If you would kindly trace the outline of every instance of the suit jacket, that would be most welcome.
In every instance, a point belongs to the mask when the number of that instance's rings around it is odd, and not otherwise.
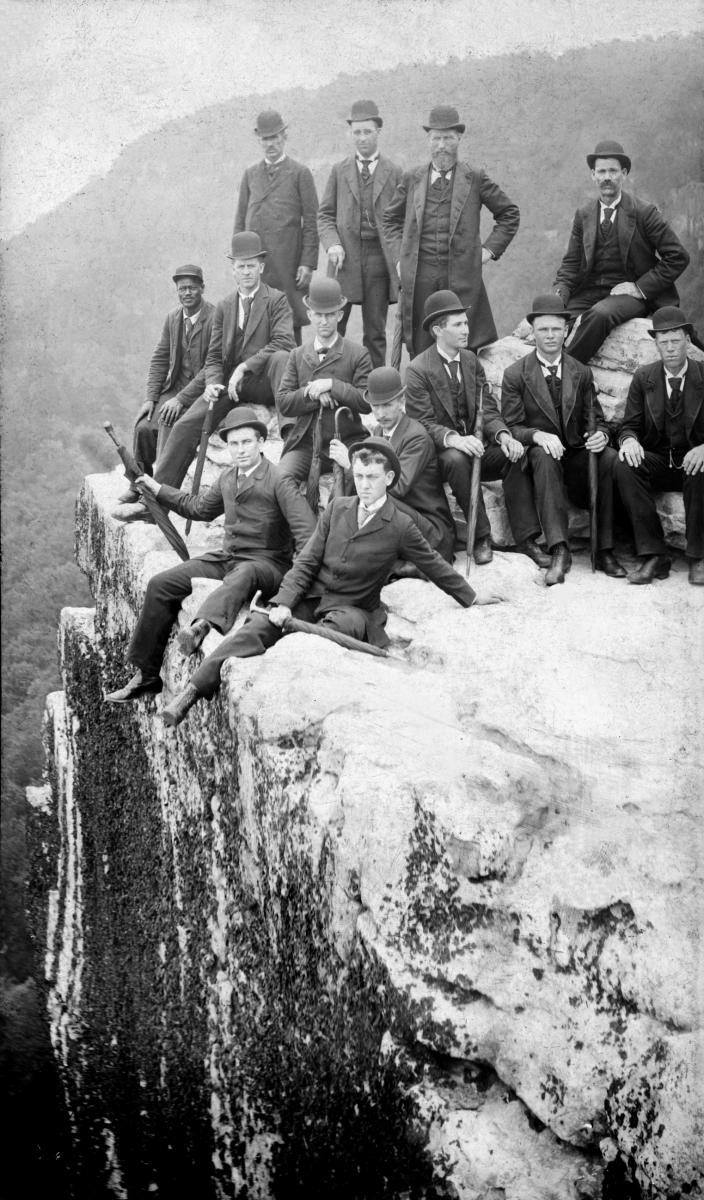
[[[474,591],[427,543],[410,517],[398,510],[390,498],[360,530],[357,525],[358,497],[345,497],[332,501],[320,516],[315,532],[283,580],[271,603],[285,605],[292,609],[306,596],[320,600],[318,611],[322,613],[341,606],[354,606],[373,614],[380,604],[380,593],[397,558],[410,560],[434,583],[464,607],[470,607],[476,597]],[[368,620],[367,631],[371,641],[375,634],[383,645],[385,638]]]
[[[337,341],[321,363],[311,344],[298,347],[291,352],[276,398],[278,409],[283,417],[296,417],[296,422],[285,431],[284,452],[292,450],[312,439],[313,425],[321,409],[320,402],[304,395],[306,384],[317,378],[332,378],[332,395],[338,407],[345,405],[351,409],[354,418],[346,420],[342,438],[348,444],[367,437],[368,433],[359,419],[359,413],[370,413],[370,407],[363,395],[368,375],[372,368],[368,353],[363,347],[347,339],[338,337]],[[324,430],[323,451],[327,453],[330,439],[334,434],[334,411],[325,409],[323,413]]]
[[[291,312],[285,294],[261,282],[252,305],[245,330],[241,356],[237,360],[233,353],[238,319],[239,293],[235,290],[217,305],[204,372],[204,383],[227,384],[234,369],[241,362],[246,362],[253,375],[261,375],[273,353],[282,350],[288,351],[295,345]]]
[[[406,378],[406,410],[408,415],[418,420],[428,431],[438,453],[445,449],[445,437],[449,431],[456,431],[453,413],[449,377],[435,345],[412,360],[407,369]],[[499,432],[508,430],[487,384],[483,369],[476,356],[470,350],[460,350],[460,366],[468,412],[468,432],[474,429],[480,387],[484,386],[483,407],[483,433],[486,441],[495,441]]]
[[[315,271],[318,261],[318,240],[317,223],[318,199],[313,177],[308,167],[286,156],[278,166],[273,181],[263,160],[247,168],[242,176],[233,233],[249,230],[257,232],[267,253],[266,278],[270,285],[285,292],[297,326],[309,323],[302,301],[302,293],[296,289],[295,278],[298,267],[304,265]]]
[[[351,155],[333,166],[318,213],[318,230],[323,248],[327,251],[332,245],[340,244],[345,251],[345,260],[337,276],[345,297],[353,303],[361,303],[363,296],[361,241],[360,233],[361,219],[359,176],[355,155]],[[389,204],[402,177],[402,168],[380,155],[372,177],[372,193],[376,224],[389,274],[389,302],[395,302],[398,295],[398,280],[395,260],[384,234],[382,221],[384,211]]]
[[[529,448],[533,443],[533,434],[538,431],[556,434],[563,440],[561,423],[536,355],[534,351],[507,368],[503,374],[501,406],[503,417],[513,437]],[[566,354],[562,354],[561,412],[565,443],[572,449],[584,448],[584,434],[587,430],[590,405],[593,401],[596,417],[596,428],[610,435],[596,392],[591,369]]]
[[[234,467],[226,468],[213,486],[195,496],[162,484],[158,494],[159,502],[186,518],[209,521],[225,513],[223,549],[200,556],[207,561],[233,559],[239,561],[268,560],[284,571],[291,563],[291,534],[298,550],[304,545],[315,529],[315,520],[307,503],[293,482],[280,474],[277,467],[263,457],[258,468],[244,479],[242,487],[238,493],[238,470]]]
[[[159,341],[150,361],[147,384],[147,402],[157,405],[159,397],[171,389],[173,381],[178,378],[181,364],[183,308],[180,306],[167,314]],[[198,339],[197,350],[200,365],[194,377],[176,397],[188,409],[204,389],[204,377],[200,374],[207,356],[216,306],[203,300],[199,318],[191,336]]]
[[[495,217],[493,229],[483,245],[498,259],[519,230],[520,210],[482,170],[476,170],[466,163],[458,162],[455,169],[451,202],[448,287],[458,295],[463,305],[469,307],[471,345],[481,346],[497,340],[497,332],[482,279],[482,244],[480,234],[481,208],[486,206]],[[429,182],[429,165],[425,164],[403,175],[383,218],[383,230],[394,260],[401,263],[401,288],[407,301],[404,305],[404,336],[408,346],[412,345],[412,300],[418,266],[420,239]]]
[[[616,227],[624,273],[622,281],[636,283],[652,311],[662,306],[679,304],[679,297],[673,283],[689,264],[689,254],[654,205],[642,202],[623,191],[616,223]],[[595,256],[599,217],[599,200],[592,200],[576,212],[568,246],[552,287],[566,303],[588,283]]]
[[[619,445],[628,437],[635,437],[646,450],[660,449],[665,431],[665,407],[666,393],[664,368],[660,360],[638,368],[634,373],[629,390],[624,417],[619,433]],[[683,395],[686,432],[689,448],[704,444],[704,363],[689,357]]]
[[[455,527],[444,489],[434,444],[429,434],[420,422],[403,413],[392,435],[389,443],[396,453],[401,465],[401,476],[389,494],[395,501],[400,500],[428,520],[438,535],[439,552],[445,557],[451,554],[455,538]],[[380,425],[374,428],[374,436],[385,436]]]

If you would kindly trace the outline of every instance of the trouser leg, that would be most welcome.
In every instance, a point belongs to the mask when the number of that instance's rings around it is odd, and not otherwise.
[[[661,522],[657,514],[653,492],[664,487],[670,473],[665,455],[645,450],[643,463],[635,469],[624,461],[617,460],[614,470],[614,478],[632,526],[636,553],[639,557],[665,554],[667,549]]]
[[[189,682],[199,694],[210,700],[220,686],[220,676],[222,665],[229,657],[239,657],[243,658],[261,655],[283,637],[283,631],[269,621],[267,616],[255,613],[250,615],[243,626],[223,639],[217,649],[208,656],[194,673]]]
[[[700,473],[693,475],[686,475],[680,470],[681,484],[685,514],[686,536],[686,554],[689,558],[698,559],[704,558],[704,475]]]
[[[141,669],[145,677],[151,678],[159,673],[169,635],[183,600],[192,590],[192,578],[222,579],[227,569],[226,562],[193,559],[153,576],[148,583],[141,611],[127,651],[127,661]]]
[[[228,633],[232,627],[243,604],[252,598],[257,590],[262,590],[264,603],[275,592],[283,576],[283,572],[272,563],[265,560],[254,560],[239,563],[224,575],[221,586],[210,594],[201,606],[194,620],[203,618],[222,634]]]
[[[389,280],[388,270],[380,243],[361,241],[363,298],[362,303],[363,343],[369,354],[373,368],[384,366],[386,358],[386,322],[388,310]]]
[[[160,396],[151,418],[144,417],[135,424],[133,438],[133,450],[134,456],[142,472],[151,475],[153,466],[159,455],[159,435],[161,430],[169,428],[159,423],[159,417],[165,402],[176,395],[176,391],[169,391]]]
[[[429,331],[423,330],[422,325],[423,310],[428,297],[436,291],[448,288],[448,262],[435,259],[427,259],[419,258],[412,301],[412,344],[407,346],[410,357],[414,357],[433,344],[433,338]],[[408,302],[404,295],[404,304]]]
[[[619,456],[612,448],[608,447],[595,456],[598,470],[597,515],[597,550],[613,550],[614,468]],[[569,499],[579,507],[589,508],[589,463],[591,456],[587,449],[567,450],[563,459],[563,475]]]
[[[279,474],[291,479],[297,483],[307,481],[312,463],[312,445],[303,445],[289,451],[284,450],[279,463]]]
[[[342,311],[342,317],[338,324],[338,332],[341,337],[345,336],[347,327],[353,306],[353,302],[347,302]]]
[[[452,492],[466,520],[469,520],[469,511],[471,495],[471,475],[473,458],[452,448],[441,451],[438,456],[443,481],[449,483]],[[477,541],[490,535],[491,530],[485,507],[481,486],[478,493],[476,530],[475,535]]]
[[[154,466],[154,476],[157,482],[179,488],[193,459],[197,452],[208,406],[202,394],[178,419],[171,428],[167,441]],[[217,427],[232,406],[232,401],[225,390],[214,403],[212,425],[213,430]]]
[[[530,478],[522,468],[521,462],[511,463],[499,446],[491,445],[486,447],[482,460],[481,479],[488,482],[498,480],[502,481],[507,514],[515,542],[520,543],[528,539],[533,539],[540,534],[540,524],[534,501],[533,490]]]
[[[561,461],[554,459],[541,448],[536,446],[528,449],[528,469],[532,477],[535,505],[544,534],[548,550],[552,550],[554,546],[561,542],[568,543],[568,513],[567,498],[563,478]]]
[[[567,353],[582,363],[588,363],[612,330],[619,325],[633,318],[647,315],[647,305],[645,301],[626,295],[607,295],[584,310],[578,296],[573,297],[568,306],[571,313],[581,313],[581,320],[577,329],[567,348]]]

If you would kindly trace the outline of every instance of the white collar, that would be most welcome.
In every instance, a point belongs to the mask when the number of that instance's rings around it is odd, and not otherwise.
[[[436,346],[438,353],[445,364],[449,364],[451,362],[457,362],[459,365],[461,361],[459,351],[456,352],[454,356],[450,356],[438,346]]]
[[[335,347],[339,339],[340,335],[336,334],[334,341],[326,345],[319,342],[317,336],[314,340],[313,347],[314,352],[318,354],[325,350],[327,353]]]
[[[256,471],[261,464],[261,455],[259,461],[252,467],[245,471],[238,468],[238,476],[247,478]]]
[[[435,183],[438,178],[442,177],[444,178],[451,177],[455,168],[454,166],[445,170],[438,169],[431,163],[431,184]]]
[[[668,385],[675,379],[679,379],[684,380],[688,367],[688,359],[686,359],[684,366],[678,373],[672,373],[668,371],[667,367],[664,367],[665,373],[665,378]]]
[[[184,321],[189,321],[193,326],[197,323],[201,316],[203,310],[201,305],[201,307],[196,314],[188,314],[183,310]]]
[[[361,500],[359,502],[359,507],[369,514],[374,514],[382,508],[387,498],[387,494],[385,494],[368,506],[363,506]]]
[[[259,289],[259,285],[252,292],[247,295],[238,290],[238,296],[240,301],[247,300],[253,300],[255,297]]]
[[[547,371],[550,372],[552,368],[557,368],[556,377],[561,379],[562,369],[562,354],[556,362],[550,363],[536,350],[536,355],[539,363],[543,371]]]
[[[601,220],[604,220],[604,211],[607,207],[613,211],[609,219],[613,222],[616,208],[621,204],[622,195],[619,195],[618,199],[611,205],[606,205],[603,201],[599,200]]]
[[[277,160],[271,161],[265,158],[263,161],[265,166],[268,167],[276,166],[282,163],[286,157],[284,152]]]

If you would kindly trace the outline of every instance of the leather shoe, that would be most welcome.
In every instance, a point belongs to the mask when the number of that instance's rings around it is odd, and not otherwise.
[[[536,565],[542,569],[549,568],[551,564],[552,560],[551,556],[542,550],[538,545],[534,539],[526,539],[516,546],[517,551],[529,557]]]
[[[162,691],[163,683],[159,676],[144,678],[140,668],[123,688],[105,695],[105,702],[119,704],[129,703],[146,694],[157,694]]]
[[[176,696],[168,706],[164,707],[162,714],[164,724],[170,727],[174,727],[181,723],[190,709],[202,696],[193,685],[188,684],[184,691]]]
[[[493,558],[493,553],[490,536],[475,540],[473,554],[475,565],[485,565],[491,562]]]
[[[212,628],[211,624],[206,619],[198,618],[188,628],[184,629],[179,633],[177,641],[179,649],[183,655],[189,656],[196,652]]]
[[[137,503],[140,499],[140,494],[138,490],[131,485],[118,499],[118,504],[132,504]]]
[[[566,574],[568,573],[571,567],[572,560],[570,551],[566,543],[562,542],[552,548],[551,562],[550,566],[546,572],[545,579],[546,586],[551,586],[557,584],[564,583]]]
[[[704,559],[691,559],[689,563],[689,583],[693,585],[704,585]]]
[[[112,516],[116,519],[124,523],[130,523],[141,522],[155,524],[154,519],[145,507],[141,503],[122,510],[117,509],[113,511]]]
[[[596,569],[603,572],[608,576],[616,578],[625,578],[627,573],[615,557],[612,551],[608,550],[597,551],[595,562]]]
[[[642,557],[639,567],[629,576],[629,583],[639,585],[650,584],[654,578],[663,579],[669,575],[672,560],[667,555],[652,555]]]

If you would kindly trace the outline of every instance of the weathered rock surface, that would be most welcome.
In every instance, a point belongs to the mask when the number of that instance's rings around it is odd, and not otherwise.
[[[66,610],[60,636],[65,691],[49,700],[47,733],[53,808],[35,795],[36,830],[59,868],[42,901],[49,914],[46,961],[52,1034],[80,1147],[81,1168],[105,1179],[109,1192],[130,1197],[180,1187],[202,1196],[330,1195],[340,1178],[358,1180],[358,1193],[522,1200],[600,1196],[609,1171],[600,1149],[618,1147],[619,1163],[654,1200],[704,1193],[702,1058],[702,600],[679,561],[669,580],[641,589],[591,573],[582,553],[564,587],[544,589],[539,571],[524,557],[500,553],[474,576],[508,593],[511,603],[464,611],[428,584],[410,580],[385,589],[397,661],[375,661],[301,634],[288,637],[262,659],[230,660],[218,700],[196,708],[176,732],[162,726],[160,696],[119,711],[101,703],[101,694],[124,678],[123,654],[148,576],[176,561],[154,527],[120,525],[109,516],[123,483],[119,472],[87,479],[78,507],[78,555],[96,598],[96,612]],[[190,671],[171,641],[164,672],[167,695],[182,686]],[[180,620],[189,620],[211,583],[197,584]],[[190,541],[193,554],[217,534],[195,525]]]

